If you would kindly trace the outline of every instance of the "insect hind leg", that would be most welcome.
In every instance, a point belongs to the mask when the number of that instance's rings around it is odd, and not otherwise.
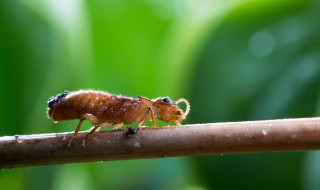
[[[91,114],[87,113],[87,114],[82,115],[78,124],[77,128],[76,128],[74,133],[68,144],[68,147],[72,146],[71,145],[72,140],[77,136],[80,129],[84,120],[86,119],[92,123],[92,124],[97,125],[99,124],[99,121],[97,117]]]
[[[94,128],[86,135],[82,143],[82,146],[85,146],[87,138],[88,139],[91,135],[92,137],[92,135],[97,129],[102,128],[107,128],[112,126],[114,124],[112,123],[99,123],[95,124]]]

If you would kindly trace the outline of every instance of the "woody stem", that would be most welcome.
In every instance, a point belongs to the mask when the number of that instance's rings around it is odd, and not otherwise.
[[[0,137],[0,168],[24,167],[27,166],[56,164],[97,161],[151,158],[181,156],[190,156],[214,154],[235,154],[261,152],[288,151],[320,150],[320,118],[307,118],[303,119],[290,119],[240,122],[214,123],[161,127],[141,128],[135,133],[125,130],[119,130],[95,132],[92,136],[86,143],[86,148],[80,144],[87,134],[87,132],[79,133],[77,137],[73,141],[72,147],[68,147],[68,143],[71,138],[73,133],[59,133],[32,135],[20,135]]]

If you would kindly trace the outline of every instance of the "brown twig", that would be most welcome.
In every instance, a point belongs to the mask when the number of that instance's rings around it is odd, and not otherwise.
[[[133,159],[165,157],[217,154],[251,153],[258,152],[290,151],[311,150],[320,149],[320,118],[307,118],[305,119],[290,119],[259,121],[217,123],[162,127],[156,128],[141,128],[137,131],[130,129],[131,130],[104,131],[95,133],[91,139],[89,139],[85,147],[82,146],[82,141],[86,133],[80,133],[69,148],[68,143],[73,133],[64,133],[29,135],[21,135],[0,137],[0,168],[9,168],[26,166],[56,164],[97,161]]]

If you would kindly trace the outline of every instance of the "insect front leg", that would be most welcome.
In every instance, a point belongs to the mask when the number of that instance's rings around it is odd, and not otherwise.
[[[88,114],[81,115],[83,116],[81,117],[79,122],[77,128],[76,128],[74,133],[68,144],[68,147],[72,146],[71,145],[72,140],[77,136],[80,129],[84,120],[86,119],[92,123],[92,124],[97,125],[99,123],[97,117],[93,116],[95,115],[90,114],[86,113]]]
[[[96,123],[94,127],[85,137],[85,138],[82,143],[82,146],[85,146],[86,142],[87,139],[91,136],[92,136],[93,133],[99,128],[107,128],[112,126],[114,124],[112,123],[97,123],[97,125]]]

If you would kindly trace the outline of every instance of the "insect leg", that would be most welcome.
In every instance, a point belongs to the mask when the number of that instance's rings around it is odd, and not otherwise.
[[[78,124],[77,128],[76,128],[74,133],[68,144],[68,147],[72,146],[71,145],[72,139],[73,141],[74,137],[75,139],[79,131],[84,120],[86,119],[92,123],[92,124],[96,125],[98,124],[98,120],[94,115],[90,114],[84,114],[80,119],[80,120]]]
[[[85,146],[86,141],[91,135],[92,137],[92,135],[98,128],[102,128],[102,127],[106,128],[111,126],[114,124],[112,123],[103,123],[99,124],[96,124],[92,130],[86,135],[82,143],[83,146]]]
[[[139,124],[138,122],[138,127],[139,129],[142,125],[143,124],[145,123],[148,117],[148,114],[150,114],[152,122],[153,122],[153,126],[155,126],[156,128],[157,125],[155,117],[155,114],[152,108],[153,107],[147,107],[147,109],[145,113],[145,118],[144,116],[145,120],[144,118]]]
[[[74,137],[75,139],[81,127],[82,123],[84,120],[84,118],[81,118],[78,124],[77,128],[76,128],[74,133],[68,144],[68,147],[72,146],[71,145],[72,139],[73,141]]]
[[[139,123],[138,124],[137,128],[141,128],[143,123],[146,121],[143,121]]]
[[[115,124],[115,129],[117,129],[121,128],[124,124],[123,122],[121,123]]]
[[[82,117],[86,119],[91,122],[91,123],[95,125],[99,123],[99,121],[97,117],[91,114],[87,113],[88,114],[84,114]]]
[[[155,118],[155,114],[152,108],[153,107],[149,107],[148,106],[149,110],[153,124],[153,126],[155,126],[156,128],[157,124]]]

